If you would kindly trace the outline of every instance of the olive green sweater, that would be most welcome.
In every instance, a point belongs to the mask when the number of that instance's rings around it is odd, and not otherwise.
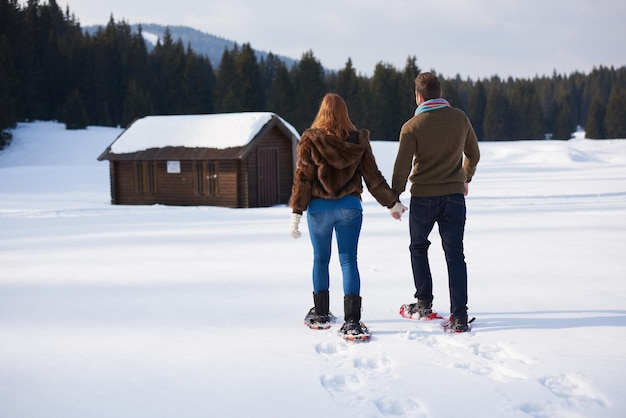
[[[469,120],[462,110],[455,108],[443,108],[416,115],[404,124],[401,130],[398,152],[393,171],[392,188],[398,196],[405,191],[408,179],[411,184],[410,191],[412,196],[440,196],[450,194],[465,193],[464,183],[472,180],[480,155],[477,138]]]

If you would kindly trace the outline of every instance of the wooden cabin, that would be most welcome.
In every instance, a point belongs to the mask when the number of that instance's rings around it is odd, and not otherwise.
[[[298,132],[278,115],[267,112],[246,112],[238,113],[193,115],[149,116],[137,120],[119,135],[115,141],[99,156],[98,160],[108,160],[110,168],[111,199],[113,204],[136,205],[163,204],[168,205],[201,205],[237,208],[264,207],[288,203],[291,192],[296,157],[295,150],[299,137]]]

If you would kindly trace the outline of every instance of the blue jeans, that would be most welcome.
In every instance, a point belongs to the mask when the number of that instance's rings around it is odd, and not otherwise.
[[[362,224],[362,209],[334,209],[311,213],[307,212],[307,218],[308,228],[314,252],[313,270],[312,274],[314,293],[329,289],[330,282],[329,269],[333,231],[335,230],[340,263],[342,271],[344,295],[353,294],[360,295],[360,277],[357,265],[357,247]]]
[[[465,197],[461,194],[455,194],[433,197],[411,197],[409,225],[411,241],[410,246],[410,251],[414,282],[416,290],[415,297],[418,299],[432,302],[432,277],[428,257],[428,249],[431,243],[428,237],[437,222],[447,265],[450,300],[450,312],[453,317],[463,317],[467,315],[467,270],[465,261],[463,243],[466,214]]]

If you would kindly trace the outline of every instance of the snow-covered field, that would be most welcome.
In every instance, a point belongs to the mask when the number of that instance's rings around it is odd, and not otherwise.
[[[362,277],[363,319],[374,335],[368,343],[346,343],[332,331],[310,331],[301,321],[312,304],[310,276],[311,247],[307,237],[294,241],[287,232],[291,211],[285,206],[257,209],[110,205],[108,164],[95,159],[118,136],[120,129],[92,127],[85,131],[66,131],[61,124],[39,122],[17,126],[11,146],[0,153],[0,418],[61,418],[352,417],[537,417],[626,417],[626,233],[626,140],[525,141],[481,144],[482,158],[468,196],[466,251],[470,280],[470,315],[477,317],[472,334],[445,334],[437,324],[403,320],[397,313],[400,304],[412,301],[407,219],[397,222],[366,193],[359,262]],[[430,255],[435,278],[435,309],[447,315],[448,301],[445,264],[436,233]],[[397,143],[375,141],[373,149],[383,172],[389,181]],[[342,316],[341,272],[336,257],[332,261],[331,310]]]

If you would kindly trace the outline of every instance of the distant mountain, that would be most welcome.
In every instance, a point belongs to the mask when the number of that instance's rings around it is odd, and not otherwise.
[[[190,45],[191,49],[201,55],[206,55],[215,69],[218,67],[223,53],[225,49],[232,50],[236,42],[213,35],[205,33],[193,28],[184,26],[166,26],[155,24],[148,24],[142,23],[130,25],[134,33],[138,32],[139,25],[141,27],[143,36],[149,51],[155,46],[158,40],[163,38],[167,27],[174,41],[181,40],[184,46]],[[287,68],[291,68],[298,61],[291,58],[274,54],[275,56],[286,64]],[[267,58],[268,52],[254,49],[258,60]],[[88,26],[83,29],[91,34],[95,33],[101,26]]]

